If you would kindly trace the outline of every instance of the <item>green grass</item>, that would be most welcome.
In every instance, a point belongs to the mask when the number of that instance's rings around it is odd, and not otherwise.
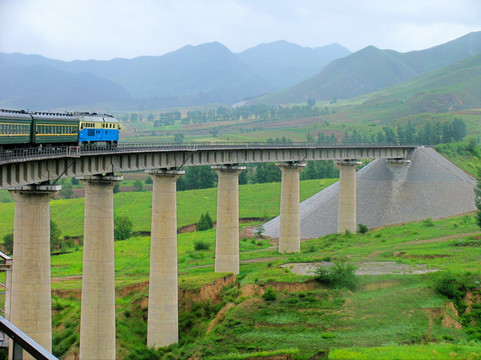
[[[279,214],[280,198],[280,182],[270,184],[239,185],[239,212],[241,218],[246,217],[271,218]],[[178,227],[182,226],[197,223],[202,213],[209,212],[212,218],[216,219],[217,188],[183,191],[177,193]],[[150,231],[151,221],[152,192],[127,192],[114,194],[114,200],[115,214],[121,216],[127,216],[134,222],[134,231]],[[84,198],[51,201],[51,217],[58,225],[62,232],[62,236],[83,236]],[[0,203],[0,239],[6,234],[13,231],[14,203]],[[337,179],[322,179],[301,181],[301,201],[313,195],[333,183]]]
[[[207,359],[239,359],[289,353],[293,359],[308,359],[330,351],[330,358],[370,359],[373,353],[384,354],[378,358],[407,359],[419,354],[428,358],[437,352],[442,360],[455,352],[459,358],[476,359],[469,353],[478,351],[479,344],[467,345],[465,340],[474,336],[461,329],[442,327],[441,317],[430,318],[430,309],[441,309],[448,299],[432,290],[439,273],[416,275],[389,274],[372,276],[358,276],[359,286],[355,291],[328,289],[312,281],[312,276],[296,274],[280,265],[299,262],[346,261],[355,265],[368,261],[389,261],[414,266],[421,264],[461,276],[469,272],[479,274],[479,260],[481,256],[481,234],[471,214],[437,221],[423,221],[371,230],[364,234],[335,234],[301,242],[300,254],[280,254],[269,239],[241,238],[239,243],[241,263],[236,285],[225,287],[211,299],[192,303],[185,297],[180,310],[180,344],[156,352],[145,348],[147,311],[144,306],[148,292],[150,253],[150,237],[141,235],[115,242],[116,299],[118,358],[123,359],[152,351],[152,359],[183,359],[201,355]],[[78,351],[82,262],[82,246],[75,252],[51,257],[54,296],[53,301],[54,351],[59,356]],[[204,286],[224,277],[225,273],[214,273],[215,229],[178,235],[178,256],[179,286],[182,292],[196,294]],[[241,217],[270,217],[278,214],[280,183],[240,186]],[[179,225],[196,222],[202,213],[215,214],[216,189],[178,192]],[[151,193],[122,193],[115,195],[116,214],[130,216],[136,224],[136,230],[150,229]],[[83,199],[52,201],[52,214],[65,214],[64,221],[58,221],[67,233],[81,234],[82,229],[71,229],[83,216]],[[302,181],[302,199],[307,197],[333,180]],[[229,302],[232,307],[208,334],[207,329],[218,312]],[[13,203],[0,204],[4,223],[13,209]],[[261,295],[268,287],[274,289],[276,296],[267,302]],[[207,243],[208,249],[195,250],[195,242]],[[242,295],[243,288],[259,289],[251,295]],[[258,221],[240,225],[255,227],[263,223]],[[420,346],[426,342],[437,343],[429,346]]]
[[[303,242],[300,254],[278,254],[268,240],[240,239],[241,261],[263,258],[260,262],[241,263],[238,279],[241,289],[236,286],[224,288],[215,302],[193,304],[194,308],[180,310],[181,327],[180,344],[158,352],[159,358],[184,359],[201,353],[205,359],[235,359],[289,353],[295,359],[308,359],[332,349],[329,358],[340,359],[348,355],[355,359],[370,358],[371,353],[379,352],[389,359],[408,359],[418,353],[427,358],[436,350],[444,359],[456,348],[459,355],[467,359],[478,346],[454,345],[468,338],[463,330],[442,327],[440,318],[430,319],[428,309],[442,308],[447,299],[434,292],[433,284],[437,274],[360,276],[359,289],[352,291],[327,289],[310,281],[312,277],[305,275],[297,275],[279,265],[292,262],[319,261],[328,258],[348,261],[355,264],[360,261],[380,261],[391,260],[412,265],[423,264],[456,273],[479,272],[480,247],[476,239],[481,235],[471,215],[454,218],[428,222],[424,221],[370,231],[366,234],[346,235],[331,235]],[[127,240],[115,242],[116,280],[117,295],[117,336],[119,344],[118,358],[124,359],[135,351],[145,354],[146,310],[139,305],[148,294],[149,248],[149,237],[138,236]],[[179,287],[185,291],[196,291],[203,286],[227,275],[213,273],[215,241],[215,229],[178,235]],[[77,278],[51,284],[54,291],[66,291],[66,295],[54,301],[65,307],[54,316],[54,324],[73,323],[70,327],[57,327],[54,348],[61,354],[67,346],[78,347],[77,332],[68,329],[78,329],[79,299],[70,295],[80,290],[81,280]],[[76,252],[52,257],[52,276],[81,275],[82,253]],[[267,301],[260,295],[242,296],[241,288],[246,286],[256,286],[260,289],[274,288],[276,295],[274,300]],[[209,334],[206,330],[218,311],[229,302],[235,305]],[[209,249],[196,251],[194,247],[196,240],[209,244]],[[418,346],[427,340],[435,342],[436,346]],[[134,287],[128,292],[120,290],[129,285]],[[425,255],[450,255],[448,258]]]
[[[336,349],[330,352],[329,356],[329,360],[433,360],[431,359],[442,360],[444,359],[449,360],[453,359],[466,360],[472,360],[481,359],[481,345],[477,344],[473,345],[441,344],[426,344],[428,345],[394,346],[387,346],[367,348]]]

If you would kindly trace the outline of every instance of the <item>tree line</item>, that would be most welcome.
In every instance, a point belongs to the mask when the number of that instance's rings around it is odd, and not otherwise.
[[[184,117],[179,111],[166,112],[160,113],[157,118],[152,114],[147,115],[147,117],[140,113],[133,113],[120,116],[121,120],[133,122],[146,121],[153,122],[154,127],[174,125],[176,121],[180,120],[182,124],[197,124],[209,122],[250,120],[270,121],[303,118],[324,115],[335,113],[335,110],[331,110],[327,107],[322,108],[317,108],[313,106],[312,100],[308,105],[296,105],[291,107],[262,104],[229,108],[220,106],[216,109],[206,110],[192,110],[187,112]]]
[[[177,181],[177,190],[180,191],[196,189],[212,188],[217,185],[217,174],[209,165],[204,166],[187,167],[185,170],[185,175],[181,176]],[[280,168],[274,163],[260,163],[258,164],[246,164],[246,169],[239,174],[239,185],[247,184],[280,182],[282,177]],[[337,178],[339,175],[339,170],[335,165],[333,161],[309,161],[304,169],[300,172],[300,179],[303,180],[329,178]]]
[[[346,131],[343,138],[343,142],[389,143],[410,144],[437,145],[435,144],[455,142],[461,141],[466,135],[466,124],[461,118],[455,118],[451,120],[442,121],[438,120],[425,120],[421,129],[416,129],[409,119],[405,124],[398,124],[397,129],[387,126],[383,126],[377,133],[365,134],[355,129],[350,132]]]

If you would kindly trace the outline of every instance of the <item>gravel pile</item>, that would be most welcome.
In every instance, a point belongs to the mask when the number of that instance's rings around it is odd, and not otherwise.
[[[402,166],[389,165],[385,159],[379,159],[375,160],[357,172],[357,222],[366,225],[370,228],[420,220],[428,218],[437,219],[465,213],[475,210],[473,189],[475,185],[475,179],[468,175],[434,150],[430,148],[419,148],[414,152],[410,164]],[[338,195],[339,184],[335,183],[301,203],[300,207],[301,227],[301,238],[313,238],[337,232]],[[279,216],[264,224],[264,234],[275,238],[279,237]]]

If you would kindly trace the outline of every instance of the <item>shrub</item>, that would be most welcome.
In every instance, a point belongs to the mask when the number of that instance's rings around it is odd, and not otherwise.
[[[261,224],[260,226],[256,228],[255,233],[255,237],[258,238],[263,238],[263,233],[265,230],[263,226]]]
[[[56,250],[62,249],[62,245],[63,245],[60,239],[61,231],[56,223],[52,220],[50,220],[50,251],[52,252]]]
[[[114,224],[115,222],[114,231],[114,240],[123,240],[127,239],[132,236],[133,226],[133,224],[131,220],[126,216],[117,216],[119,217],[115,217],[115,219]]]
[[[449,273],[446,273],[436,280],[434,288],[436,292],[442,295],[447,297],[452,300],[456,300],[460,299],[463,295],[463,285],[459,278],[453,274]]]
[[[263,295],[264,300],[268,302],[273,301],[274,301],[277,299],[277,295],[275,291],[272,287],[269,287]]]
[[[423,221],[423,225],[426,227],[433,227],[434,225],[432,218],[428,218]]]
[[[140,192],[145,191],[143,184],[140,180],[135,180],[133,184],[134,188],[134,191]]]
[[[362,224],[358,224],[359,233],[363,234],[368,232],[368,227],[366,225]]]
[[[7,233],[3,238],[3,250],[4,250],[6,254],[11,255],[13,254],[13,233]]]
[[[198,231],[204,231],[213,228],[213,222],[208,212],[204,213],[206,214],[202,214],[197,224],[196,229]]]
[[[337,263],[332,266],[327,267],[321,266],[316,270],[315,275],[315,279],[322,284],[328,286],[332,288],[346,288],[352,290],[356,288],[358,283],[358,279],[355,273],[356,267],[349,263]]]
[[[210,246],[208,243],[201,240],[199,240],[194,242],[194,248],[196,251],[209,250]]]

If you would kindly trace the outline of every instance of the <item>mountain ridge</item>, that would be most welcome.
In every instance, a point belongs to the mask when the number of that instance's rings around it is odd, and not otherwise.
[[[427,49],[402,53],[391,50],[382,50],[370,45],[344,58],[335,60],[314,76],[290,88],[262,97],[258,101],[275,104],[306,101],[309,97],[318,100],[324,100],[347,99],[391,86],[421,74],[456,62],[481,52],[481,32],[473,32],[459,38]]]
[[[187,45],[179,49],[160,56],[141,56],[131,59],[118,58],[110,60],[76,60],[67,62],[43,57],[39,55],[7,54],[0,53],[0,71],[7,72],[14,68],[31,72],[27,68],[36,65],[44,65],[62,72],[71,74],[90,73],[100,86],[109,89],[113,82],[130,94],[130,106],[135,108],[195,105],[218,102],[225,103],[232,103],[239,100],[280,89],[286,83],[290,85],[307,77],[306,71],[314,74],[333,58],[351,52],[339,45],[328,45],[326,49],[320,51],[291,44],[287,47],[290,52],[289,56],[303,59],[303,64],[309,68],[297,74],[284,70],[281,57],[269,56],[270,49],[280,44],[265,44],[255,52],[265,59],[270,59],[268,65],[258,65],[274,69],[273,74],[263,74],[259,69],[247,64],[240,54],[235,54],[218,41],[195,46]],[[35,93],[28,95],[28,90],[23,98],[26,106],[37,103],[49,108],[64,106],[76,101],[72,98],[68,101],[50,101],[37,102]],[[2,104],[11,106],[23,105],[16,99],[3,98]],[[283,73],[288,74],[289,78],[280,82],[276,80]],[[26,89],[14,82],[10,86]],[[336,53],[332,55],[330,49],[335,49]],[[249,57],[244,50],[244,58]],[[33,77],[41,77],[40,73]],[[100,98],[98,102],[105,100]]]

